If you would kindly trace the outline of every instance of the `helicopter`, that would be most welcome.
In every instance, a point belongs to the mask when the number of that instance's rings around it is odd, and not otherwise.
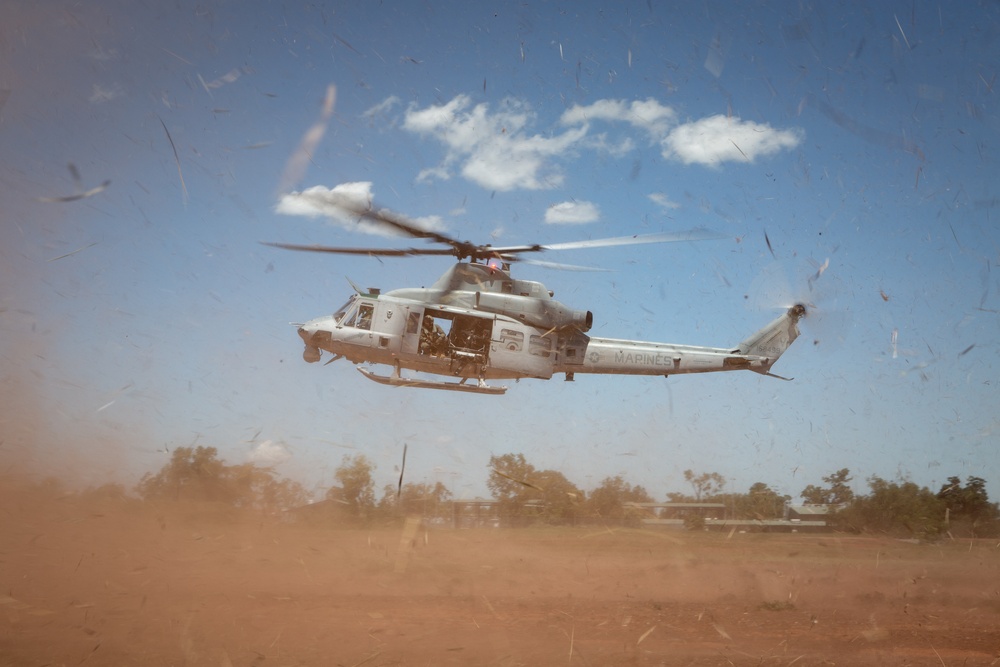
[[[455,256],[458,261],[429,288],[403,288],[385,292],[375,288],[361,289],[352,282],[355,293],[333,314],[294,324],[305,346],[303,357],[309,364],[321,361],[324,351],[332,356],[325,364],[345,358],[354,364],[388,365],[392,371],[384,376],[361,366],[357,368],[366,378],[387,386],[423,388],[495,395],[507,392],[507,386],[488,383],[495,380],[548,379],[561,373],[568,382],[578,374],[669,375],[745,370],[784,380],[790,379],[771,373],[771,367],[799,335],[798,321],[807,315],[807,305],[798,302],[761,329],[732,347],[711,347],[588,336],[594,320],[591,311],[574,309],[554,300],[554,293],[537,281],[515,279],[510,266],[517,261],[559,268],[581,268],[525,258],[528,253],[588,248],[723,238],[701,227],[680,233],[658,233],[542,245],[491,246],[462,241],[423,227],[399,214],[371,206],[345,202],[337,205],[352,217],[410,237],[432,241],[440,247],[385,249],[261,242],[285,250],[380,257],[426,256]],[[450,378],[446,380],[405,377],[403,370]]]

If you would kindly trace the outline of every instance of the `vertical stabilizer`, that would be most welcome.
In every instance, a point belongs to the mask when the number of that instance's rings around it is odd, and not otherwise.
[[[740,353],[748,357],[760,357],[762,369],[751,366],[752,370],[766,373],[777,360],[799,336],[798,321],[806,315],[806,307],[801,304],[796,304],[765,327],[756,332],[739,344],[738,349]]]

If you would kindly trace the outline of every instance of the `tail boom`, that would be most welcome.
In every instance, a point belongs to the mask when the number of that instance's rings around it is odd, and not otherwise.
[[[806,313],[805,306],[795,305],[766,326],[753,334],[734,348],[720,348],[604,338],[589,338],[584,353],[575,357],[572,363],[561,355],[553,371],[566,373],[568,378],[577,373],[641,375],[663,375],[748,370],[769,375],[770,368],[799,335],[797,323]]]

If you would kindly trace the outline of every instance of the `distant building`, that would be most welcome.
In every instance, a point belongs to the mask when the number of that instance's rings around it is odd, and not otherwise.
[[[679,529],[685,527],[685,519],[692,516],[701,517],[704,521],[705,530],[734,530],[745,532],[820,532],[829,530],[826,519],[837,506],[817,505],[787,506],[787,518],[777,519],[732,519],[727,517],[725,504],[721,503],[668,503],[626,503],[626,505],[644,511],[648,516],[642,520],[643,525],[667,527]]]
[[[647,516],[643,520],[643,524],[673,526],[683,526],[685,519],[693,516],[700,517],[706,521],[721,520],[726,519],[726,507],[724,503],[697,502],[669,502],[657,503],[635,502],[625,502],[624,507],[641,511]]]
[[[451,501],[452,507],[453,527],[460,529],[483,528],[483,527],[494,528],[498,527],[500,523],[498,505],[497,501],[478,497],[473,499],[457,500]]]
[[[825,524],[828,517],[838,507],[824,504],[809,504],[805,505],[789,505],[787,508],[788,519],[792,521],[821,521]]]

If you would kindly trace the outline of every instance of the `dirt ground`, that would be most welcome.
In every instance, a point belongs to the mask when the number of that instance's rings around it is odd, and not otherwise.
[[[0,488],[3,520],[0,547],[0,665],[346,665],[1000,665],[1000,547],[996,543],[960,541],[930,545],[822,534],[799,535],[715,534],[594,528],[502,530],[415,529],[417,525],[360,530],[309,527],[192,508],[135,508],[111,499],[86,506],[72,499],[26,495],[7,484]]]

